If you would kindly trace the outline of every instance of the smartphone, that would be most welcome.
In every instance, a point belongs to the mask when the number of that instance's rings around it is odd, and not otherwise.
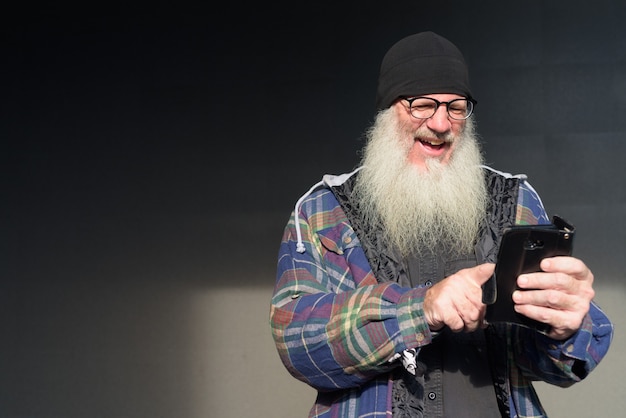
[[[511,322],[534,328],[544,333],[549,331],[549,325],[536,321],[517,313],[513,307],[512,294],[517,288],[517,277],[521,274],[541,271],[539,266],[542,259],[555,256],[567,256],[572,255],[575,230],[574,225],[557,215],[553,215],[552,224],[524,226],[515,226],[505,229],[498,252],[494,275],[483,287],[483,303],[488,305],[485,319],[489,322]]]

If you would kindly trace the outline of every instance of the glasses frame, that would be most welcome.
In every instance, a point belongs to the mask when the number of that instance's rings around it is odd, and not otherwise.
[[[437,111],[441,105],[446,105],[446,112],[451,119],[458,120],[465,120],[469,118],[473,113],[474,107],[477,103],[477,101],[471,98],[460,98],[445,102],[430,97],[420,96],[415,97],[401,97],[402,100],[406,100],[409,104],[409,112],[413,118],[424,120],[428,119],[435,115]],[[412,110],[412,106],[413,102],[418,99],[428,99],[433,101],[437,104],[433,112],[430,116],[426,117],[419,117],[414,115]],[[468,111],[466,116],[462,118],[454,117],[450,112],[450,104],[462,100],[468,102]]]

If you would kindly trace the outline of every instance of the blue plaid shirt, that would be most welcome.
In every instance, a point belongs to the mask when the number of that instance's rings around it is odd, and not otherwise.
[[[404,288],[393,282],[378,283],[354,231],[334,195],[326,186],[338,178],[330,176],[315,186],[300,200],[287,225],[279,249],[277,279],[271,303],[270,323],[277,350],[284,365],[293,376],[318,390],[318,395],[308,417],[391,417],[392,370],[396,365],[388,361],[397,353],[429,344],[433,337],[423,316],[424,288]],[[592,371],[607,352],[613,335],[613,325],[596,304],[592,303],[591,308],[579,331],[566,341],[556,341],[529,329],[508,324],[502,332],[507,341],[509,402],[511,417],[542,417],[546,416],[531,382],[538,379],[564,388],[583,379]],[[525,180],[520,185],[515,224],[550,223],[538,195]]]

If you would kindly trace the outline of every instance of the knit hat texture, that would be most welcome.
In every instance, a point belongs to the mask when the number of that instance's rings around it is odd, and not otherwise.
[[[453,43],[438,34],[429,31],[415,34],[405,37],[393,45],[385,55],[382,62],[378,81],[376,105],[378,110],[386,109],[392,105],[396,99],[402,96],[414,96],[445,93],[458,94],[468,98],[472,98],[467,65],[461,52]]]

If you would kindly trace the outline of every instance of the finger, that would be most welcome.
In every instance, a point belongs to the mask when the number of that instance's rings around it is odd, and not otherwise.
[[[516,290],[512,296],[513,300],[516,305],[531,305],[548,308],[570,310],[577,305],[577,298],[560,291],[554,290]]]
[[[529,318],[543,323],[550,324],[554,322],[553,318],[558,311],[553,309],[541,306],[527,304],[523,305],[515,304],[514,308],[516,312],[525,316]]]
[[[550,325],[551,329],[549,335],[554,338],[561,339],[571,336],[580,326],[582,322],[582,316],[575,312],[562,311],[544,307],[532,305],[515,305],[515,311],[527,317],[546,324]]]
[[[540,265],[541,269],[546,272],[561,272],[570,275],[579,280],[586,280],[590,279],[593,280],[593,276],[591,272],[584,262],[576,258],[567,256],[559,256],[543,259]]]
[[[464,330],[465,324],[463,320],[462,320],[460,316],[455,316],[451,318],[447,318],[446,324],[451,331],[456,332],[460,332]]]
[[[572,289],[572,287],[576,285],[576,279],[566,274],[558,272],[559,273],[543,273],[529,273],[518,276],[517,283],[518,287],[522,289],[552,289],[568,291]]]
[[[474,300],[468,299],[463,307],[458,310],[459,316],[462,320],[464,324],[464,331],[473,331],[477,329],[482,324],[485,312],[486,312],[486,305],[480,303],[476,303]]]
[[[472,301],[467,298],[460,298],[452,302],[451,308],[447,312],[444,321],[450,330],[454,332],[458,332],[465,331],[467,328],[472,326],[473,318],[477,316],[471,312],[478,310],[473,304]]]

